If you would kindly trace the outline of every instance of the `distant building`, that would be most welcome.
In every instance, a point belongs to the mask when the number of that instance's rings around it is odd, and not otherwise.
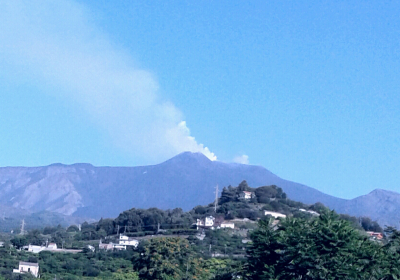
[[[46,247],[42,246],[38,246],[29,244],[27,250],[29,252],[38,253],[46,249]]]
[[[29,273],[33,275],[33,276],[37,278],[39,274],[39,267],[38,263],[23,262],[19,262],[19,268],[17,269],[13,269],[13,273],[17,273],[22,274]]]
[[[366,231],[368,232],[366,232],[371,238],[379,240],[383,239],[383,234],[379,232]]]
[[[286,216],[287,215],[276,212],[270,211],[265,210],[264,213],[266,215],[270,215],[274,217],[275,219],[280,217],[282,218],[286,218]]]
[[[113,249],[118,250],[126,250],[126,245],[113,244]]]
[[[315,211],[302,209],[299,209],[299,211],[306,212],[312,215],[319,216],[320,214]]]
[[[119,239],[119,243],[117,244],[115,244],[111,242],[108,244],[103,244],[101,239],[100,241],[99,246],[100,251],[101,250],[114,250],[112,249],[119,250],[126,250],[127,246],[132,246],[135,248],[138,246],[139,242],[139,241],[133,238],[120,234]]]
[[[57,244],[55,243],[49,243],[47,247],[49,250],[57,250]]]
[[[253,192],[243,191],[239,194],[239,198],[242,199],[250,199],[254,197],[256,195]]]
[[[30,245],[22,247],[29,252],[35,253],[39,253],[42,251],[60,252],[65,253],[77,253],[82,251],[83,250],[67,249],[59,249],[55,243],[51,243],[47,246],[49,247],[44,246],[40,246],[28,244]]]
[[[120,234],[119,241],[119,245],[126,246],[132,246],[136,248],[138,246],[139,242],[139,241],[133,238]]]
[[[115,245],[111,242],[108,244],[101,243],[103,242],[100,239],[99,248],[101,250],[113,250],[114,246]]]
[[[95,252],[95,247],[91,245],[87,245],[87,247],[90,251]]]
[[[220,227],[223,228],[230,228],[234,229],[235,225],[233,222],[227,221],[225,221],[221,223]]]
[[[214,226],[214,224],[215,218],[212,216],[208,216],[210,217],[207,217],[203,219],[197,219],[197,224],[196,222],[197,229],[201,228],[202,227],[206,227],[210,228]]]

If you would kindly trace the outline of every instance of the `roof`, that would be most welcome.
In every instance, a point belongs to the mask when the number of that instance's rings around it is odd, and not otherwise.
[[[34,266],[39,267],[39,264],[37,263],[33,263],[20,261],[19,264],[20,265]]]

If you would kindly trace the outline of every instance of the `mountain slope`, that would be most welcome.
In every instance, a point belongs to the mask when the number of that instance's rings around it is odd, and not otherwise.
[[[122,211],[133,207],[140,208],[156,207],[163,208],[171,208],[180,207],[186,210],[200,204],[205,204],[213,200],[216,185],[220,186],[237,185],[243,180],[247,180],[250,186],[258,186],[275,184],[283,188],[290,197],[312,204],[315,200],[325,203],[334,204],[341,200],[328,195],[303,185],[284,180],[262,167],[238,164],[230,164],[211,161],[201,153],[191,153],[187,152],[179,155],[158,165],[133,167],[95,167],[89,164],[76,164],[70,165],[54,164],[49,166],[29,168],[25,167],[12,167],[0,168],[0,204],[26,209],[34,212],[47,210],[67,215],[89,216],[94,218],[116,216]]]
[[[348,201],[339,209],[340,213],[344,213],[349,214],[356,216],[367,216],[376,221],[382,226],[386,225],[399,226],[400,218],[400,194],[395,192],[380,189],[376,189],[368,194],[353,199]]]
[[[44,167],[10,167],[0,168],[0,204],[25,209],[32,212],[45,211],[51,211],[63,214],[95,218],[106,217],[114,217],[126,209],[156,207],[164,209],[180,207],[187,211],[197,205],[206,204],[213,200],[216,184],[221,188],[229,185],[236,186],[245,179],[251,187],[256,187],[273,184],[282,188],[287,194],[289,198],[309,204],[320,202],[341,213],[366,216],[386,222],[383,218],[387,213],[395,211],[400,203],[400,195],[396,193],[388,193],[384,191],[376,191],[364,196],[351,200],[340,199],[323,193],[313,188],[300,184],[282,179],[261,166],[246,165],[211,161],[201,153],[184,152],[158,165],[131,167],[95,167],[89,164],[77,164],[69,165],[55,164]]]

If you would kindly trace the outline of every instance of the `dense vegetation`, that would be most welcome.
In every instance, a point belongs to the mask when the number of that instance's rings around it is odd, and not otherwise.
[[[364,230],[382,231],[378,224],[367,218],[357,218],[345,215],[338,215],[326,208],[321,204],[307,205],[288,199],[283,191],[276,186],[266,186],[255,189],[250,188],[244,180],[238,187],[224,188],[215,214],[214,204],[196,207],[187,213],[178,208],[165,211],[153,208],[147,210],[134,208],[123,212],[115,219],[102,219],[96,223],[65,228],[61,226],[32,230],[25,235],[13,235],[9,242],[15,246],[11,248],[7,242],[0,250],[0,279],[15,279],[29,277],[11,274],[12,269],[18,267],[18,261],[39,262],[41,279],[125,279],[297,279],[400,279],[400,232],[393,228],[386,228],[386,238],[379,241],[371,239]],[[87,245],[97,246],[99,240],[117,242],[118,232],[141,239],[138,249],[130,248],[126,251],[89,251]],[[74,254],[53,253],[45,250],[37,254],[16,250],[28,244],[42,245],[46,242],[56,242],[59,247],[70,248],[85,248],[82,252]],[[217,219],[235,219],[235,229],[196,229],[192,224],[197,220],[212,215]],[[264,210],[274,211],[286,214],[288,218],[280,219],[279,223],[270,216],[264,216]],[[250,199],[242,199],[241,194],[244,190],[254,193]],[[319,216],[299,209],[317,211]]]
[[[393,228],[387,229],[388,239],[384,242],[377,242],[369,238],[364,234],[356,229],[347,221],[342,219],[335,212],[325,211],[317,218],[307,220],[303,219],[286,218],[274,228],[269,221],[261,220],[258,229],[253,232],[251,236],[253,242],[248,252],[246,275],[247,279],[356,279],[399,279],[400,275],[400,233]]]

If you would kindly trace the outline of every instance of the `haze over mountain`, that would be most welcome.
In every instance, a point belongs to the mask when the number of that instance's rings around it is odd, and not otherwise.
[[[291,199],[309,204],[320,202],[340,213],[346,213],[358,216],[368,216],[382,224],[396,225],[400,219],[400,198],[398,193],[381,190],[376,190],[367,195],[350,200],[333,197],[308,186],[282,179],[263,167],[259,166],[212,161],[202,154],[185,152],[157,165],[130,167],[95,167],[89,164],[76,164],[68,165],[58,164],[42,167],[8,167],[0,168],[0,205],[28,210],[32,212],[49,211],[67,215],[95,218],[106,217],[115,217],[122,211],[132,208],[143,208],[156,207],[164,209],[178,207],[188,210],[197,205],[207,204],[213,201],[215,196],[215,187],[219,184],[219,191],[224,187],[230,185],[235,186],[245,179],[251,187],[256,187],[273,184],[282,188]]]

